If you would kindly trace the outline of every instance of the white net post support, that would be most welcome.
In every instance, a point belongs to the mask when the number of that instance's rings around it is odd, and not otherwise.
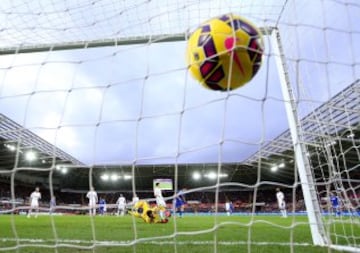
[[[287,115],[289,127],[291,134],[295,156],[297,169],[300,177],[302,190],[303,194],[310,226],[313,243],[316,245],[323,246],[329,244],[322,220],[322,216],[314,181],[312,170],[307,153],[305,144],[302,136],[294,97],[288,74],[284,53],[282,47],[279,29],[275,28],[271,30],[271,44],[274,51],[274,55],[279,76],[280,83]]]

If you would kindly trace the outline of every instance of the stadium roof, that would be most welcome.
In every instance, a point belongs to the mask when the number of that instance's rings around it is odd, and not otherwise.
[[[69,162],[73,164],[79,165],[83,164],[80,161],[53,145],[38,136],[29,130],[2,114],[0,114],[0,139],[3,144],[12,145],[21,149],[22,150],[29,150],[31,149],[40,152],[43,158],[51,158],[55,157],[60,160],[64,162]],[[0,166],[2,165],[0,162]]]
[[[85,165],[78,160],[57,147],[51,144],[24,127],[2,114],[0,114],[0,177],[6,178],[10,177],[10,173],[16,169],[17,172],[22,171],[24,173],[17,173],[17,179],[27,182],[38,182],[40,178],[48,177],[48,174],[52,167],[58,164]],[[29,169],[36,168],[37,172],[36,177],[34,172]]]
[[[323,177],[323,173],[328,174],[329,170],[328,166],[334,166],[334,169],[347,169],[348,177],[353,179],[360,180],[360,174],[357,169],[360,165],[360,80],[357,80],[339,93],[306,116],[301,121],[302,138],[307,148],[307,155],[314,171],[315,177]],[[265,145],[262,149],[244,161],[244,164],[251,166],[258,166],[270,168],[275,165],[285,162],[287,169],[281,173],[277,173],[279,177],[278,180],[283,179],[285,181],[294,177],[294,155],[290,130],[287,130],[270,142]]]
[[[310,145],[319,146],[336,141],[348,140],[347,136],[352,133],[359,133],[360,127],[360,80],[357,80],[346,88],[340,92],[327,102],[316,109],[301,120],[301,124],[304,141]],[[290,130],[288,129],[266,145],[259,151],[244,161],[245,164],[253,164],[262,159],[268,160],[279,154],[284,154],[288,153],[287,157],[292,157],[293,155],[288,152],[292,150],[292,140]],[[355,154],[355,159],[358,163],[359,156]],[[358,139],[354,138],[354,141],[360,144]]]

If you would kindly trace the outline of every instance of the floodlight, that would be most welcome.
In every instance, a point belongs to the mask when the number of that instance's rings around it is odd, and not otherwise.
[[[33,151],[27,151],[25,154],[25,159],[29,161],[34,161],[36,158],[36,153]]]
[[[66,174],[68,172],[68,168],[67,167],[63,167],[61,170],[62,175],[63,174]]]
[[[333,145],[337,144],[336,140],[333,140],[329,142],[324,145],[328,147],[330,146],[334,146]]]
[[[116,175],[115,173],[110,176],[111,181],[115,181],[119,178],[117,174]]]
[[[270,168],[271,172],[276,172],[278,170],[278,166],[273,166]]]
[[[220,173],[219,176],[221,178],[227,177],[229,175],[225,173]]]
[[[345,137],[349,138],[353,138],[355,136],[354,133],[350,133],[352,134],[349,134]]]
[[[217,174],[214,172],[210,172],[204,176],[208,177],[206,178],[212,179],[216,179],[217,178]]]
[[[16,150],[16,146],[15,146],[11,144],[5,144],[6,148],[7,148],[11,151],[15,151]]]
[[[130,175],[124,175],[123,178],[124,180],[128,180],[132,179],[132,176]]]
[[[285,167],[285,163],[283,162],[279,164],[278,167],[279,168],[284,168]]]
[[[104,181],[108,181],[109,179],[109,175],[107,174],[103,174],[102,176],[101,174],[101,179]]]
[[[192,176],[194,180],[200,180],[201,178],[201,174],[198,172],[194,172]]]

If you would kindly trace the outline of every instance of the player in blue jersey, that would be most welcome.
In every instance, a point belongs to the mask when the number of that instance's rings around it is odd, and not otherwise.
[[[175,203],[175,211],[179,213],[179,217],[182,218],[183,216],[184,211],[184,207],[186,203],[185,197],[184,195],[184,191],[186,190],[185,188],[181,190],[176,194]]]
[[[50,202],[49,214],[51,215],[55,212],[56,206],[56,197],[54,196],[52,196]]]
[[[341,215],[340,206],[340,202],[339,197],[334,194],[335,193],[330,193],[330,201],[333,213],[336,215],[334,216],[339,216]]]
[[[106,212],[106,202],[104,198],[100,198],[99,203],[99,213],[100,215],[104,215]]]

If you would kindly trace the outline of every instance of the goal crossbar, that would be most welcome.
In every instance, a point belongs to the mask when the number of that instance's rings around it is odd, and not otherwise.
[[[164,42],[170,42],[185,41],[189,37],[190,33],[184,32],[186,33],[179,33],[167,34],[155,35],[133,36],[121,38],[102,39],[85,41],[62,42],[60,43],[49,43],[29,45],[20,45],[12,47],[0,47],[0,55],[6,55],[24,53],[29,53],[44,52],[53,51],[70,50],[92,48],[116,46],[132,45],[141,44],[148,44]],[[260,30],[264,35],[269,35],[273,31],[274,27],[261,27]]]

